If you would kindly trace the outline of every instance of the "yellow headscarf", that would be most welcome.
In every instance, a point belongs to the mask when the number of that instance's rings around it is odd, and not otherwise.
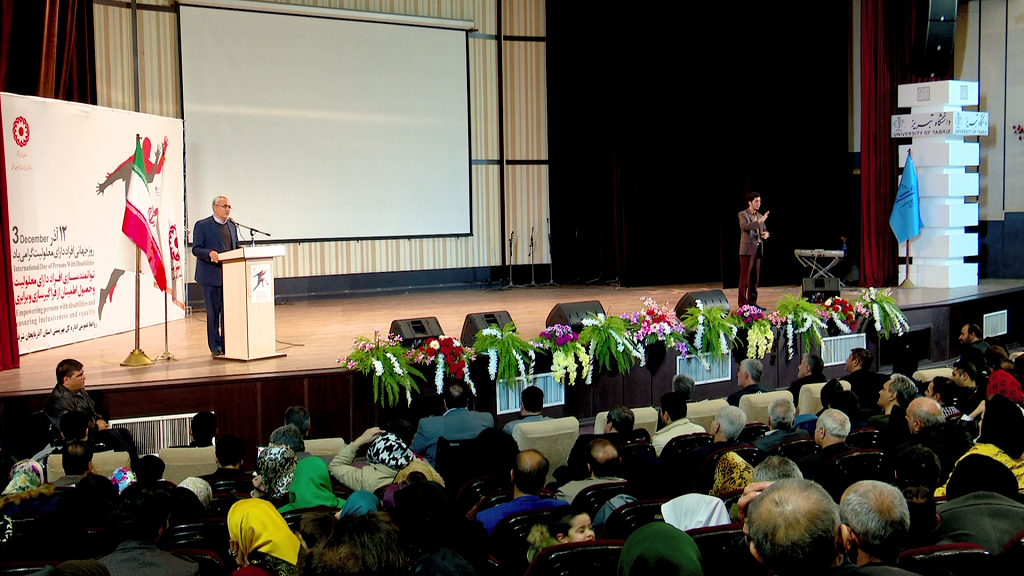
[[[272,556],[293,564],[297,563],[299,548],[299,542],[281,515],[270,502],[260,499],[248,498],[240,500],[231,507],[228,514],[227,521],[230,538],[238,542],[241,552],[247,556],[255,551]]]

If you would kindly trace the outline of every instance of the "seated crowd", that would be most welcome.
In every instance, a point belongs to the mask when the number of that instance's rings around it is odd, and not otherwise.
[[[826,381],[821,359],[809,353],[802,359],[792,399],[786,394],[767,402],[767,425],[748,422],[746,396],[773,392],[761,385],[761,362],[745,359],[739,369],[740,390],[703,426],[688,419],[696,391],[691,379],[676,375],[672,390],[661,397],[655,433],[638,428],[633,410],[622,405],[608,412],[607,426],[580,437],[562,460],[511,439],[517,425],[544,426],[543,393],[534,386],[523,390],[521,418],[495,429],[493,415],[473,410],[467,385],[446,383],[443,414],[422,418],[416,426],[400,418],[367,430],[328,456],[306,451],[311,419],[305,407],[288,408],[284,425],[274,430],[258,453],[252,473],[244,470],[246,443],[218,429],[215,415],[204,411],[193,417],[191,447],[215,446],[217,470],[173,484],[163,479],[164,463],[157,456],[136,454],[130,433],[109,427],[85,392],[82,364],[65,360],[58,368],[58,385],[46,408],[54,433],[54,444],[38,458],[14,463],[0,501],[0,561],[48,561],[43,574],[184,574],[293,575],[425,573],[432,574],[524,573],[529,565],[548,561],[556,551],[608,544],[616,549],[617,574],[719,574],[930,574],[912,562],[918,550],[941,544],[977,545],[995,558],[1024,531],[1024,393],[1005,349],[961,337],[968,352],[954,365],[952,377],[921,383],[904,374],[881,375],[870,370],[875,360],[867,350],[854,349],[841,380]],[[102,476],[94,464],[95,455],[112,447],[130,454],[129,465]],[[59,454],[64,476],[47,479],[46,456]],[[820,406],[800,409],[801,398],[820,389]],[[466,441],[478,451],[447,451],[449,441]],[[61,539],[43,536],[59,526]]]

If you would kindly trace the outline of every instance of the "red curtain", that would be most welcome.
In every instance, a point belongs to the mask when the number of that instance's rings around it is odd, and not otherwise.
[[[14,304],[14,296],[13,281],[11,274],[12,264],[10,230],[8,208],[8,198],[6,172],[6,160],[4,148],[4,138],[0,137],[0,161],[3,166],[0,170],[0,252],[2,252],[2,262],[0,262],[0,287],[4,295],[0,298],[0,371],[19,367],[20,363],[17,328]],[[0,107],[0,124],[6,132],[8,124]]]
[[[891,115],[897,113],[897,86],[902,84],[952,79],[952,62],[944,74],[926,78],[915,74],[910,66],[915,30],[916,15],[914,0],[862,0],[861,79],[862,124],[861,129],[861,224],[862,286],[893,286],[897,281],[897,250],[903,250],[897,243],[888,223],[895,197],[898,177],[898,142],[889,137]]]

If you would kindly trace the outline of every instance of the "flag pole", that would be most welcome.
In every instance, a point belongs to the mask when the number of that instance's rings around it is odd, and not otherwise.
[[[910,280],[911,274],[910,242],[909,238],[905,243],[906,247],[906,277],[903,281],[899,286],[901,288],[916,288],[916,285]]]
[[[141,324],[140,320],[141,304],[141,249],[136,245],[135,284],[135,348],[121,364],[121,366],[131,367],[148,366],[154,363],[140,348],[140,342]],[[140,139],[140,135],[136,134],[137,139],[136,144],[138,146]]]
[[[162,360],[166,360],[177,361],[178,359],[175,355],[169,352],[168,325],[169,325],[167,300],[168,296],[166,292],[164,292],[164,311],[165,315],[164,324],[165,346],[164,350],[156,359],[157,361]]]

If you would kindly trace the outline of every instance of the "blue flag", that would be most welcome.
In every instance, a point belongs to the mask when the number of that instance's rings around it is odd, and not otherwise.
[[[903,173],[898,187],[892,212],[889,220],[890,226],[896,236],[898,243],[902,243],[919,234],[923,225],[920,215],[919,190],[917,175],[914,166],[912,156],[908,153]]]

